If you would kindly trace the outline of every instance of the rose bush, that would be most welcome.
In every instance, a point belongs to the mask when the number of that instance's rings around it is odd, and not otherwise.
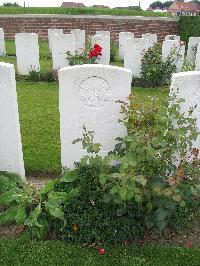
[[[93,47],[89,39],[86,44],[86,48],[80,54],[76,53],[75,55],[71,55],[69,52],[67,55],[67,60],[69,61],[69,65],[71,66],[75,65],[90,64],[96,64],[102,55],[102,52],[103,48],[99,45],[95,43]]]

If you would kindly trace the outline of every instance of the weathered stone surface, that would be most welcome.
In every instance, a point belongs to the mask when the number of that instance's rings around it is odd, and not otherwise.
[[[165,36],[165,38],[166,42],[168,40],[175,40],[180,41],[180,36],[174,35],[169,35]]]
[[[165,60],[170,56],[173,60],[176,67],[176,72],[181,72],[182,70],[183,65],[184,61],[185,49],[185,45],[180,43],[179,41],[175,40],[166,40],[168,41],[164,41],[162,47],[162,55],[164,60]]]
[[[188,72],[177,73],[173,74],[171,86],[170,91],[171,95],[176,94],[178,99],[182,99],[182,97],[185,101],[186,102],[181,103],[180,108],[181,106],[180,112],[185,114],[186,115],[187,115],[190,108],[194,108],[196,106],[195,111],[194,109],[193,117],[196,118],[197,122],[197,127],[200,133],[200,72],[198,71],[190,71]],[[194,148],[196,148],[200,149],[200,134],[199,135],[197,139],[194,143]]]
[[[61,35],[54,35],[54,37],[52,41],[52,53],[53,65],[53,69],[55,69],[57,70],[63,67],[65,67],[69,65],[69,62],[67,58],[69,53],[72,55],[76,54],[75,53],[75,39],[74,35],[70,34],[63,34]]]
[[[86,36],[85,30],[76,29],[72,29],[74,30],[71,30],[71,34],[73,34],[75,38],[75,52],[79,54],[80,54],[84,51],[85,47],[85,37],[86,39],[85,34]]]
[[[196,58],[195,65],[195,70],[200,71],[200,43],[197,48]]]
[[[116,137],[122,137],[126,135],[126,128],[117,121],[124,116],[120,113],[121,107],[119,103],[116,103],[117,100],[125,101],[131,91],[131,83],[132,75],[130,71],[126,69],[111,66],[95,65],[83,65],[64,68],[59,71],[59,99],[60,121],[61,147],[61,156],[62,166],[72,168],[74,167],[74,162],[78,162],[87,153],[83,149],[81,143],[73,144],[71,143],[76,139],[82,137],[83,130],[83,126],[86,126],[87,130],[91,130],[94,131],[94,141],[102,145],[100,154],[104,155],[108,152],[114,149]]]
[[[16,52],[18,73],[21,75],[28,75],[30,71],[34,70],[35,71],[40,71],[39,52],[38,35],[34,33],[17,33],[15,37]]]
[[[108,37],[110,37],[110,32],[108,31],[98,31],[97,29],[96,34],[96,35],[100,35]]]
[[[158,40],[157,34],[147,33],[143,34],[142,33],[142,38],[149,40],[151,48],[152,47],[156,44],[157,44]]]
[[[9,64],[5,63],[0,63],[0,107],[1,105],[0,112],[0,171],[6,171],[18,174],[23,178],[25,178],[25,174],[23,158],[21,138],[20,129],[18,109],[16,87],[15,74],[14,65]]]
[[[190,61],[195,61],[197,50],[198,45],[200,42],[200,37],[190,37],[189,40],[187,54],[187,59]]]
[[[102,53],[102,55],[98,61],[99,64],[109,65],[110,63],[110,38],[106,36],[100,35],[93,35],[95,36],[91,36],[91,41],[93,46],[95,43],[99,45],[103,48]]]
[[[48,28],[48,36],[49,48],[50,54],[52,51],[52,42],[54,38],[54,35],[60,35],[60,37],[63,33],[63,29],[50,28],[49,30]]]
[[[5,45],[4,32],[3,28],[0,28],[0,56],[6,56],[6,50]]]
[[[130,32],[120,32],[119,35],[119,58],[122,60],[124,60],[124,56],[125,52],[126,44],[128,38],[134,38],[134,33]]]
[[[127,42],[125,52],[124,63],[124,67],[131,70],[134,77],[140,77],[141,75],[141,73],[142,59],[145,53],[151,46],[149,40],[141,38],[136,38],[132,39],[127,39]]]

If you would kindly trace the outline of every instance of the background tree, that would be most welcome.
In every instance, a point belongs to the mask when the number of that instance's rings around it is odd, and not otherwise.
[[[150,8],[155,9],[163,9],[163,3],[160,1],[156,1],[150,4]]]
[[[150,8],[155,9],[162,9],[163,10],[169,8],[170,5],[171,7],[171,3],[172,5],[174,1],[167,1],[163,3],[160,1],[157,1],[153,2],[151,5],[150,3]]]
[[[3,6],[6,6],[4,7],[9,6],[7,7],[12,6],[18,7],[21,6],[17,3],[16,2],[12,3],[8,2],[9,3],[3,3]]]

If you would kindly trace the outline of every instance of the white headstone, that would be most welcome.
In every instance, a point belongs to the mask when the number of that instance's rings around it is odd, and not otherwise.
[[[162,47],[162,56],[165,61],[169,56],[173,59],[173,61],[176,67],[176,72],[181,72],[182,70],[183,65],[184,61],[185,49],[185,44],[183,44],[180,42],[176,40],[167,40],[169,41],[164,41]]]
[[[16,88],[15,73],[14,66],[10,64],[4,63],[0,63],[0,107],[1,105],[0,112],[0,171],[5,171],[15,173],[19,175],[23,178],[25,178],[25,174],[23,158],[21,138],[20,129],[18,109]]]
[[[142,59],[145,53],[151,46],[150,42],[146,39],[140,38],[137,38],[133,39],[127,39],[127,43],[125,51],[124,63],[124,67],[129,69],[132,71],[132,75],[135,77],[141,77],[141,73]]]
[[[0,56],[6,56],[5,39],[4,38],[4,31],[1,27],[0,29]]]
[[[52,29],[48,29],[48,36],[49,48],[50,54],[52,51],[52,42],[54,38],[55,33],[57,35],[62,35],[63,33],[63,29],[50,28]]]
[[[91,39],[92,45],[96,44],[100,45],[103,49],[102,52],[102,56],[101,56],[99,61],[96,63],[107,65],[111,64],[110,63],[110,38],[102,35],[93,35],[95,36],[91,36]]]
[[[15,35],[16,54],[17,60],[17,65],[18,73],[21,75],[28,75],[30,71],[34,70],[35,71],[40,71],[39,53],[38,34],[34,33],[19,33]]]
[[[200,37],[190,37],[189,40],[187,54],[187,59],[190,61],[195,61],[197,50],[198,45],[200,42]]]
[[[157,34],[147,33],[143,34],[142,33],[142,38],[147,39],[148,39],[151,45],[152,48],[156,43],[157,45],[158,39]]]
[[[166,42],[168,40],[175,40],[180,41],[180,36],[174,35],[169,35],[165,36],[165,38]]]
[[[54,35],[54,37],[52,41],[52,53],[53,65],[53,69],[55,69],[57,70],[63,67],[65,67],[69,65],[69,62],[67,58],[68,56],[68,52],[72,55],[76,54],[75,53],[75,39],[74,35],[70,34],[64,34],[60,35]]]
[[[119,58],[122,60],[124,60],[124,56],[125,52],[126,42],[128,38],[134,38],[134,33],[130,32],[120,32],[119,35]]]
[[[110,37],[110,32],[108,31],[96,31],[96,35],[101,35],[106,37]]]
[[[60,121],[61,147],[61,159],[63,168],[74,168],[74,162],[78,162],[86,153],[81,144],[71,144],[76,139],[82,137],[83,131],[83,126],[86,126],[87,130],[94,131],[94,142],[102,145],[100,154],[105,155],[115,147],[115,139],[120,136],[124,137],[127,133],[126,129],[123,124],[118,123],[118,120],[123,117],[120,104],[115,102],[118,100],[126,101],[131,91],[131,85],[132,75],[130,71],[126,69],[111,66],[95,65],[80,65],[61,69],[58,73],[59,77],[59,99]]]
[[[200,43],[197,48],[196,58],[195,65],[195,69],[196,71],[200,71]]]
[[[85,30],[76,29],[72,29],[74,30],[71,30],[71,35],[72,33],[75,37],[75,49],[76,53],[81,54],[85,49]]]
[[[180,112],[185,114],[186,116],[191,106],[193,109],[196,105],[197,107],[193,113],[193,117],[197,119],[197,127],[199,131],[199,135],[197,139],[194,143],[193,147],[196,148],[200,149],[200,72],[198,71],[188,71],[190,72],[174,73],[172,77],[172,81],[170,91],[171,95],[176,94],[178,99],[182,99],[182,97],[185,101],[180,104],[181,110],[180,108]]]

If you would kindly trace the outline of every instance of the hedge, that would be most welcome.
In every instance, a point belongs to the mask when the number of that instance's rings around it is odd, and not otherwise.
[[[179,31],[181,38],[182,41],[188,42],[188,41],[190,37],[194,37],[196,36],[200,37],[200,16],[182,16],[180,17],[179,26]]]

